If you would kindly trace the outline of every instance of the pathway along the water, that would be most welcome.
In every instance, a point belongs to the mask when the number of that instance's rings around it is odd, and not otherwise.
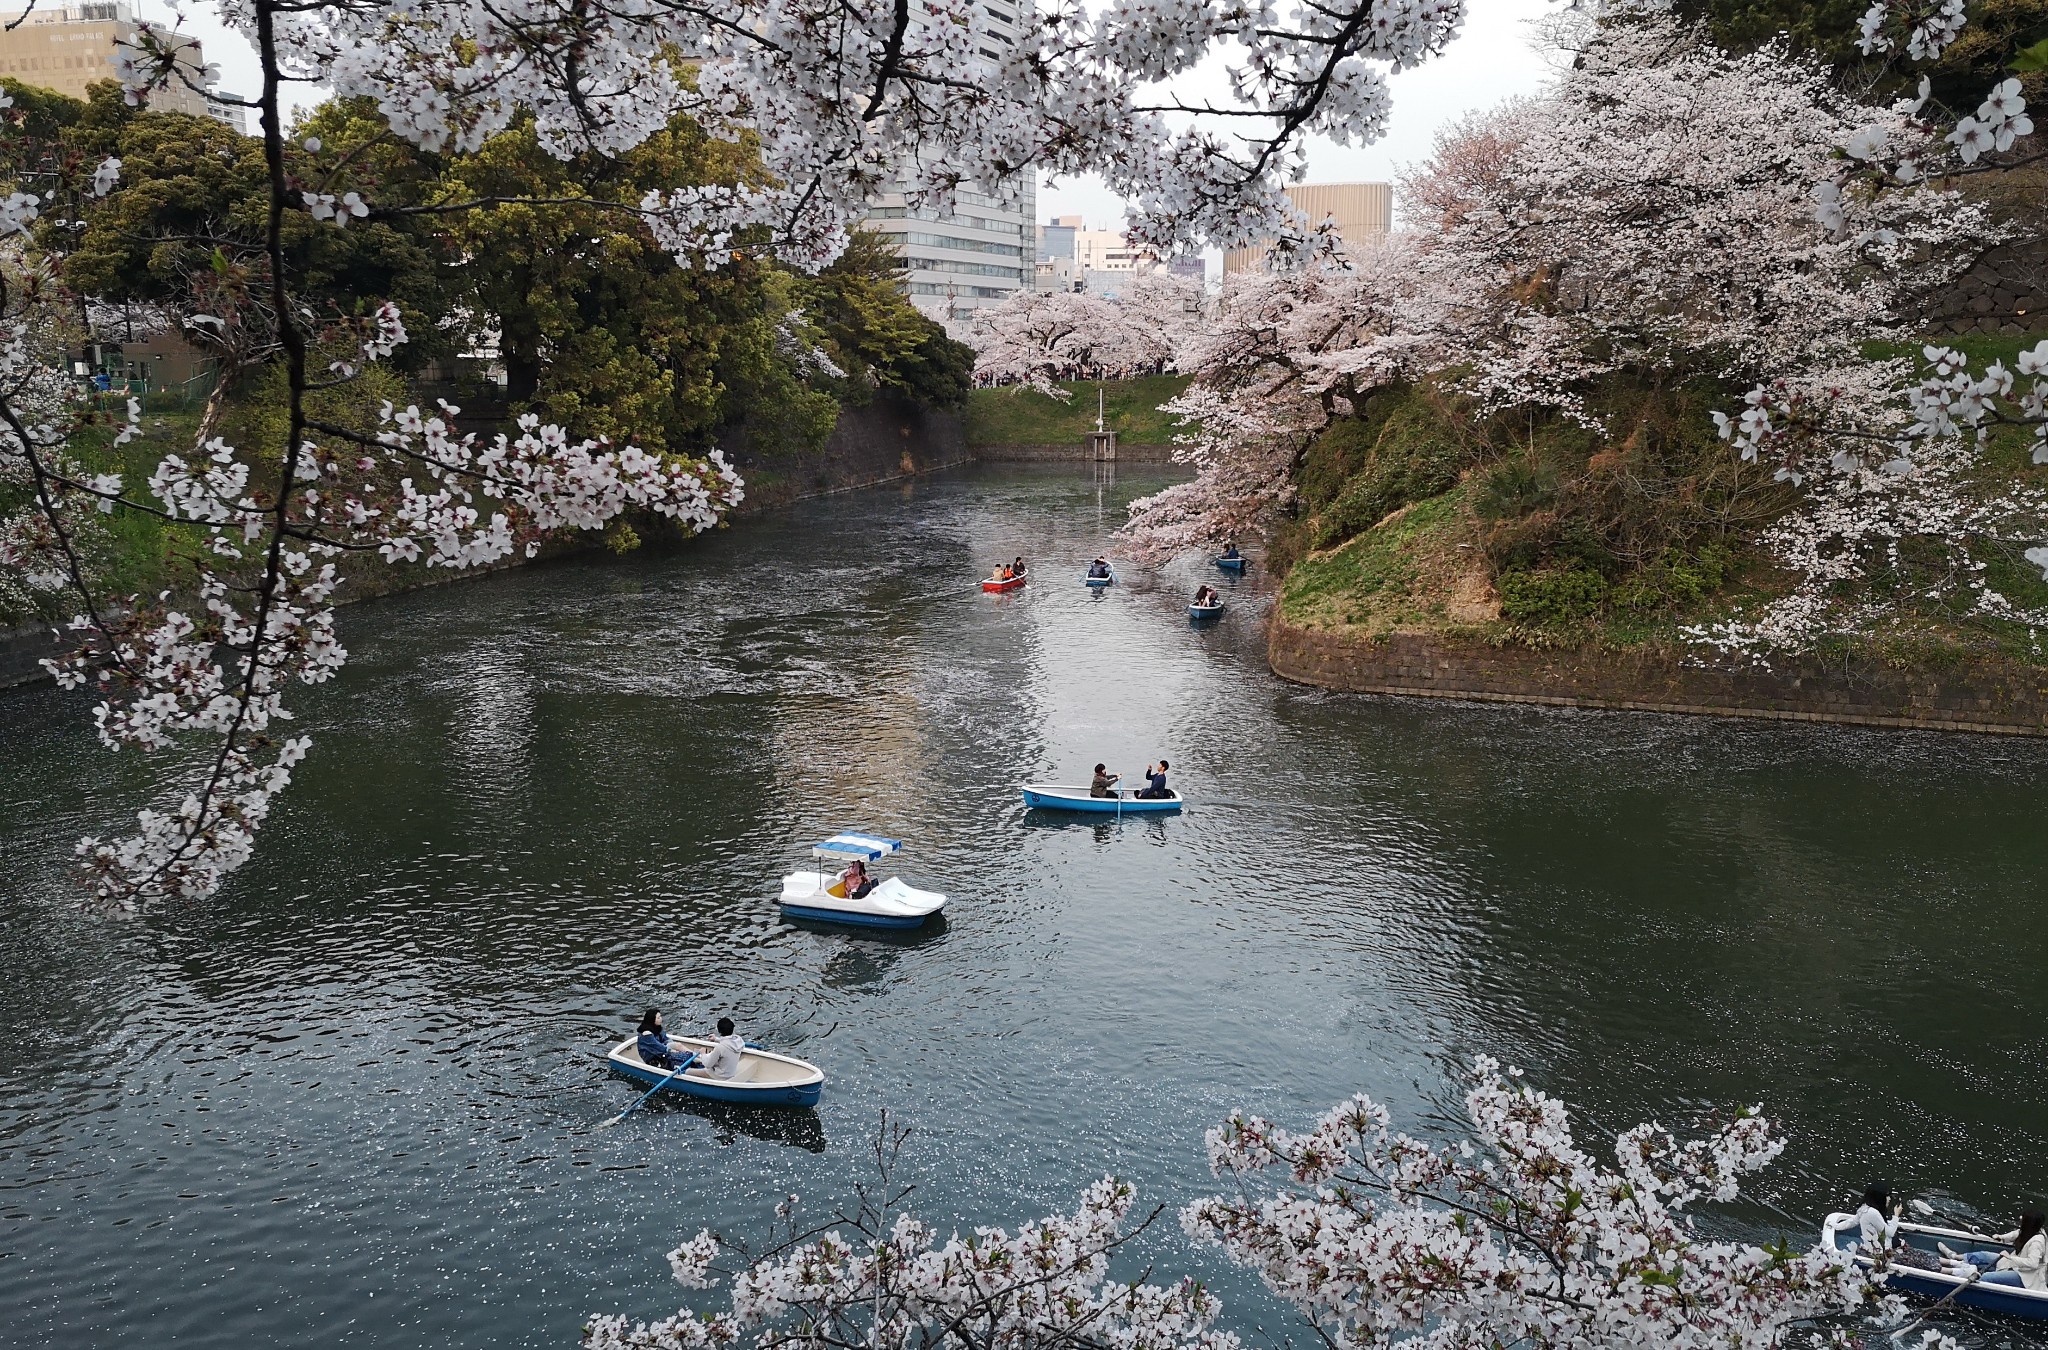
[[[1263,666],[1250,582],[1219,581],[1234,607],[1215,628],[1189,626],[1192,562],[1088,594],[1079,573],[1147,477],[1099,492],[1085,468],[993,469],[803,505],[672,554],[551,565],[345,612],[346,676],[299,699],[317,745],[251,865],[219,899],[117,924],[76,912],[63,865],[76,836],[110,829],[143,798],[138,768],[95,748],[81,703],[46,689],[0,699],[0,1340],[11,1346],[570,1346],[589,1311],[669,1312],[682,1302],[661,1253],[701,1225],[757,1232],[784,1191],[836,1202],[858,1178],[881,1110],[916,1128],[907,1167],[936,1220],[1012,1223],[1060,1205],[1106,1170],[1173,1205],[1202,1190],[1201,1131],[1239,1104],[1294,1122],[1362,1087],[1423,1129],[1456,1100],[1455,1069],[1481,1051],[1523,1064],[1607,1133],[1649,1117],[1682,1128],[1714,1104],[1764,1103],[1792,1134],[1770,1198],[1805,1223],[1871,1177],[2001,1210],[2048,1190],[2041,1112],[2048,744],[1350,698],[1283,686]],[[649,1002],[687,1026],[730,1011],[752,1036],[823,1064],[830,1082],[815,1114],[718,1117],[652,1104],[615,1130],[591,1131],[636,1093],[600,1057]],[[773,895],[806,842],[851,825],[906,838],[905,875],[953,896],[944,931],[894,942],[778,923]],[[1019,782],[1080,778],[1098,758],[1132,776],[1162,753],[1193,805],[1182,817],[1095,824],[1022,813]],[[1221,1278],[1237,1324],[1285,1325],[1269,1301],[1181,1239],[1169,1213],[1143,1254]],[[1020,550],[1038,566],[1021,594],[982,595],[976,579]],[[1761,1205],[1735,1217],[1761,1235],[1780,1222]]]

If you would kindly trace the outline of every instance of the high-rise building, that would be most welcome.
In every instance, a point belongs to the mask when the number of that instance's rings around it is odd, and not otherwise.
[[[0,15],[0,74],[83,100],[89,83],[116,79],[114,64],[117,45],[135,38],[138,23],[132,5],[117,0],[46,8]],[[205,62],[199,40],[173,35],[179,68],[198,90],[176,79],[150,97],[151,109],[212,116],[205,93]]]
[[[1361,182],[1336,184],[1302,184],[1285,188],[1286,195],[1303,213],[1312,227],[1329,218],[1334,221],[1337,234],[1348,244],[1361,247],[1390,233],[1392,224],[1393,189],[1388,183]],[[1223,270],[1227,276],[1258,266],[1268,246],[1263,242],[1251,247],[1226,251]]]
[[[866,226],[890,242],[901,259],[910,299],[923,313],[940,320],[959,319],[1036,285],[1035,183],[1026,185],[1020,200],[1010,206],[983,192],[967,189],[957,191],[954,210],[947,213],[909,208],[901,192],[878,196],[866,215]],[[984,0],[976,6],[975,47],[982,56],[997,61],[1021,34],[1019,11],[1028,17],[1032,0]]]

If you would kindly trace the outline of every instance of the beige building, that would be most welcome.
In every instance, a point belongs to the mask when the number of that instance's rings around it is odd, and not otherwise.
[[[117,45],[134,38],[138,26],[133,8],[125,3],[86,3],[48,8],[37,6],[24,17],[19,12],[0,15],[0,25],[19,23],[15,27],[0,26],[0,75],[81,99],[86,97],[88,84],[115,79],[114,61]],[[150,97],[153,110],[217,116],[203,93],[176,80]],[[179,64],[193,84],[205,87],[202,47],[197,39],[173,37],[179,48]]]
[[[1338,235],[1349,245],[1362,245],[1386,236],[1392,230],[1393,192],[1391,184],[1372,182],[1332,184],[1300,184],[1285,189],[1286,194],[1313,227],[1327,218],[1334,220]],[[1266,244],[1226,251],[1223,270],[1227,276],[1257,267],[1264,256]]]

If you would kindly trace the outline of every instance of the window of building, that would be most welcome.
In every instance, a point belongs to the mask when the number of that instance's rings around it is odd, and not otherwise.
[[[1015,258],[1021,256],[1021,246],[981,241],[956,236],[941,235],[915,231],[907,231],[900,233],[891,233],[888,237],[900,239],[912,245],[991,253]]]

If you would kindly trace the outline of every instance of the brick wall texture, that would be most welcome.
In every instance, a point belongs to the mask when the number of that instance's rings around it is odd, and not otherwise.
[[[1701,668],[1674,651],[1548,651],[1449,641],[1425,635],[1358,638],[1296,628],[1275,615],[1269,631],[1269,659],[1274,672],[1289,680],[1340,691],[1566,706],[2048,736],[2048,671],[1989,661],[1942,671],[1909,671],[1876,664],[1781,662],[1770,668]]]

